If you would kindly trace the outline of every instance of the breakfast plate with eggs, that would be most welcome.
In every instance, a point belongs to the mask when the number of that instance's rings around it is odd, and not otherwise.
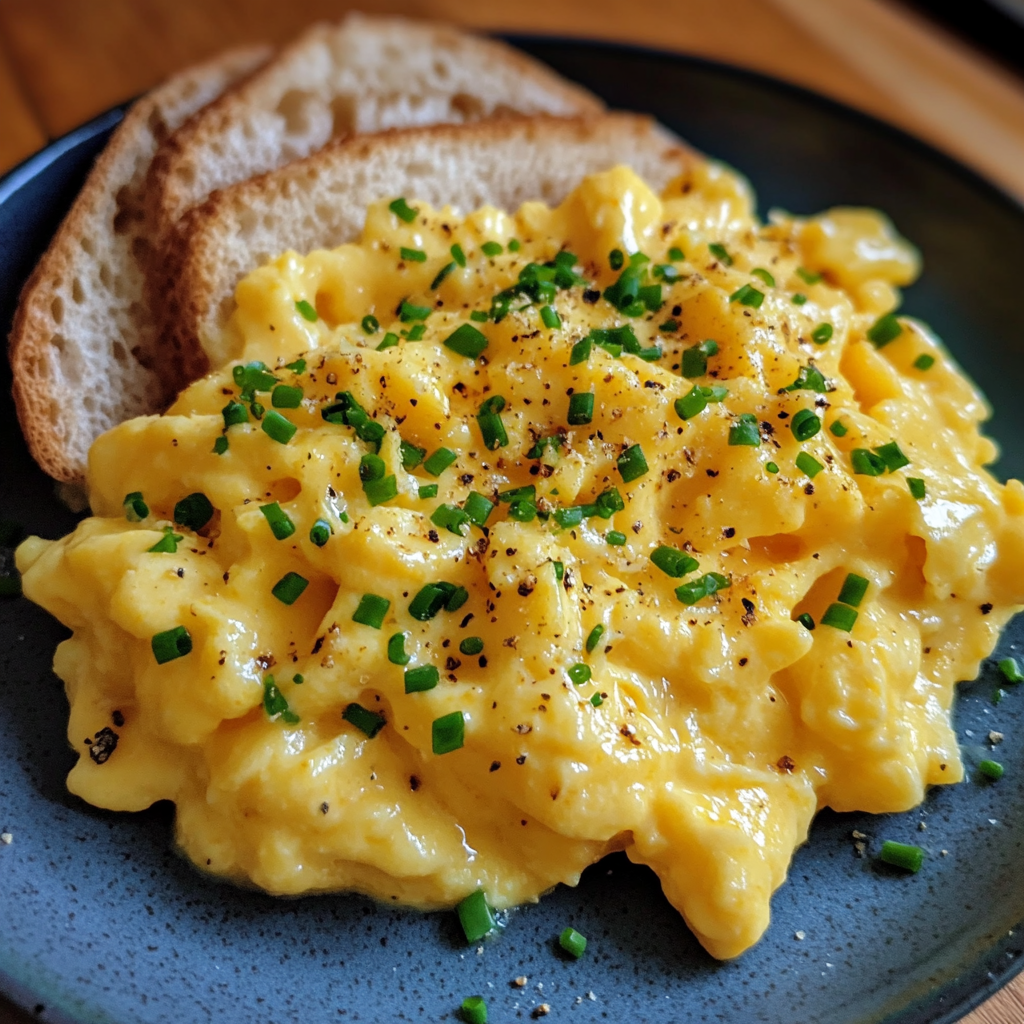
[[[201,306],[210,233],[245,237],[229,198],[211,199],[178,264],[183,331],[207,365],[161,414],[124,420],[92,443],[88,467],[89,516],[71,514],[23,449],[10,405],[4,411],[12,465],[4,497],[25,598],[4,601],[7,778],[0,789],[7,916],[0,952],[7,995],[51,1020],[531,1018],[550,1014],[587,1020],[952,1021],[1014,972],[1021,945],[1021,693],[1024,521],[1021,314],[1010,269],[1024,249],[1024,212],[969,172],[891,129],[792,87],[699,61],[597,44],[519,40],[524,49],[615,106],[654,115],[674,136],[622,119],[609,132],[636,132],[637,153],[587,167],[590,128],[559,128],[580,172],[553,202],[457,203],[431,184],[372,197],[359,231],[329,248],[265,253],[232,282],[232,301]],[[4,314],[111,125],[108,119],[53,147],[0,185],[6,230]],[[325,177],[393,158],[395,140],[344,143],[309,165]],[[547,146],[548,124],[508,124],[490,145]],[[452,136],[424,127],[399,138],[471,161]]]

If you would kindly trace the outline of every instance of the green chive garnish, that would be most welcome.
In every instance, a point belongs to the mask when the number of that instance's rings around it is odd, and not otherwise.
[[[589,359],[591,352],[593,343],[592,338],[588,335],[573,345],[570,355],[569,364],[574,365],[585,362]]]
[[[765,268],[753,268],[750,272],[752,276],[758,277],[761,281],[769,287],[775,287],[776,282],[773,276]]]
[[[567,668],[567,674],[574,685],[581,685],[589,681],[592,676],[592,671],[585,663],[577,663]]]
[[[411,657],[405,650],[405,642],[407,638],[407,634],[403,632],[399,632],[392,635],[389,639],[387,645],[387,654],[389,662],[397,665],[404,666],[410,661]]]
[[[508,444],[508,437],[500,415],[505,406],[505,398],[499,395],[490,397],[483,402],[477,415],[477,421],[485,446],[489,451],[493,451]]]
[[[296,526],[288,515],[281,508],[279,503],[275,502],[260,506],[260,510],[266,519],[274,536],[278,540],[283,540],[295,533]]]
[[[728,436],[728,445],[733,446],[745,446],[758,447],[761,442],[759,427],[757,417],[750,413],[744,413],[739,415],[730,428]]]
[[[456,711],[434,720],[432,724],[432,750],[435,755],[442,755],[462,748],[464,744],[464,738],[465,720],[462,711]]]
[[[731,294],[729,299],[730,303],[737,302],[744,306],[752,308],[759,308],[763,302],[765,294],[749,284],[745,284]]]
[[[159,553],[176,553],[177,549],[177,545],[183,538],[183,536],[175,533],[172,527],[166,526],[163,529],[163,536],[151,548],[147,549],[148,552]]]
[[[596,624],[588,635],[585,644],[587,653],[592,653],[599,643],[605,632],[605,627],[601,624]]]
[[[290,606],[298,599],[308,586],[309,580],[294,572],[287,572],[274,586],[271,591],[272,595],[284,604]]]
[[[399,317],[401,322],[406,323],[410,323],[424,320],[429,316],[432,311],[431,306],[418,306],[410,303],[406,300],[402,300],[399,309]]]
[[[352,621],[380,630],[390,606],[390,600],[374,594],[368,593],[362,596],[352,617]]]
[[[406,471],[411,471],[422,462],[426,455],[426,450],[404,440],[400,440],[400,454],[403,467]]]
[[[428,485],[423,485],[418,488],[418,497],[421,499],[435,498],[438,494],[438,484],[426,484]]]
[[[306,300],[302,299],[295,302],[295,308],[303,318],[310,322],[315,322],[319,319],[315,307]]]
[[[604,699],[601,693],[597,692],[590,697],[589,701],[593,707],[600,707],[603,703]]]
[[[126,495],[123,501],[123,506],[127,521],[132,522],[140,522],[148,518],[150,511],[144,500],[141,492],[136,491]]]
[[[850,572],[846,577],[839,594],[838,601],[856,608],[859,606],[869,586],[869,582],[866,578]]]
[[[154,635],[151,640],[152,651],[158,664],[163,664],[189,654],[193,647],[191,635],[185,627],[180,625],[169,630]]]
[[[410,603],[408,610],[410,615],[419,621],[427,621],[437,615],[450,599],[457,589],[453,584],[441,582],[426,585],[418,591]]]
[[[517,500],[510,503],[509,514],[509,518],[519,522],[531,522],[537,517],[537,506],[531,501],[521,500]]]
[[[582,507],[576,506],[558,509],[553,513],[553,517],[558,525],[563,528],[570,528],[581,524],[583,517],[583,511]]]
[[[621,249],[615,248],[609,252],[609,267],[614,271],[620,271],[624,263],[624,255]]]
[[[688,394],[675,400],[674,407],[677,414],[684,420],[692,418],[704,410],[709,402],[704,395],[701,388],[694,386]]]
[[[812,409],[800,409],[793,417],[790,423],[791,430],[795,439],[801,443],[808,440],[819,432],[821,427],[821,420]]]
[[[773,461],[770,461],[765,464],[765,470],[769,473],[774,474],[778,474],[780,470],[779,466]]]
[[[369,480],[363,483],[364,493],[369,503],[373,508],[395,498],[398,494],[397,479],[394,473],[379,479]]]
[[[837,420],[829,427],[831,433],[836,437],[843,437],[848,433],[848,429],[841,421]]]
[[[640,444],[633,444],[624,450],[617,458],[617,466],[624,482],[629,483],[643,476],[650,470]]]
[[[482,890],[477,890],[459,903],[456,909],[465,935],[468,943],[476,943],[494,930],[498,925],[493,911],[489,905]]]
[[[879,476],[885,473],[887,467],[883,458],[868,449],[856,448],[851,451],[851,463],[854,474],[873,476]]]
[[[801,390],[809,390],[819,393],[827,393],[828,385],[823,375],[814,365],[801,366],[796,380],[782,390],[789,392]]]
[[[288,444],[297,430],[297,426],[276,411],[270,410],[264,417],[261,423],[262,430],[272,439],[281,444]]]
[[[677,262],[684,261],[685,257],[684,252],[678,246],[672,246],[668,252],[668,258],[670,261]]]
[[[382,351],[397,346],[399,342],[399,336],[392,332],[386,332],[382,340],[375,350]]]
[[[435,525],[446,529],[453,534],[460,537],[465,536],[462,527],[470,523],[470,517],[464,510],[453,504],[443,503],[431,514],[431,522]]]
[[[1015,657],[1008,657],[1001,660],[998,664],[998,668],[1006,681],[1010,683],[1019,683],[1024,681],[1024,676]]]
[[[712,255],[726,266],[732,266],[733,260],[723,245],[719,243],[709,243],[708,248]]]
[[[671,578],[680,578],[699,568],[699,562],[689,555],[674,548],[662,545],[655,549],[650,556],[651,562],[659,569]]]
[[[467,637],[460,642],[459,649],[460,653],[467,656],[475,656],[480,654],[484,648],[484,641],[479,637]]]
[[[205,526],[214,515],[214,507],[204,493],[194,492],[177,502],[174,509],[174,522],[194,531],[197,532]]]
[[[795,461],[796,467],[812,479],[824,469],[824,465],[808,453],[802,450],[797,456]]]
[[[551,305],[544,305],[540,311],[542,321],[545,327],[549,329],[558,329],[561,325],[561,321],[558,313]]]
[[[822,274],[807,270],[802,267],[798,267],[796,270],[797,275],[807,284],[812,284],[820,282],[822,279]]]
[[[903,328],[893,313],[889,313],[878,319],[867,332],[867,337],[878,348],[883,347],[897,338],[902,332]]]
[[[675,319],[669,319],[658,326],[660,331],[668,333],[678,331],[681,323]]]
[[[431,290],[436,290],[456,267],[456,262],[452,261],[443,266],[438,272],[432,281],[430,287]]]
[[[716,341],[712,339],[706,339],[699,344],[683,351],[681,372],[682,376],[691,379],[703,376],[707,373],[707,358],[718,353],[719,347]]]
[[[570,426],[579,425],[585,425],[592,422],[595,397],[593,393],[576,392],[570,398],[567,418],[567,422]]]
[[[465,268],[467,264],[467,259],[460,245],[457,243],[451,246],[450,252],[454,260],[460,268]]]
[[[857,619],[859,613],[849,606],[837,603],[832,603],[821,618],[819,623],[847,632],[851,631]]]
[[[309,536],[311,542],[318,547],[323,547],[329,540],[332,532],[330,525],[326,520],[318,519],[314,523],[310,529]]]
[[[273,390],[271,398],[271,404],[276,408],[296,408],[300,406],[303,396],[303,391],[301,387],[279,384]]]
[[[791,302],[796,305],[801,306],[807,303],[808,299],[807,296],[801,293],[794,293],[791,298]]]
[[[249,417],[249,413],[247,407],[243,404],[238,402],[230,401],[222,410],[223,420],[224,418],[225,430],[231,426],[247,422]]]
[[[612,546],[623,546],[626,544],[627,538],[625,534],[619,531],[613,531],[608,532],[605,537],[606,543]]]
[[[926,488],[925,481],[920,478],[907,477],[908,488],[913,498],[920,501],[926,496]]]
[[[297,374],[305,373],[306,367],[306,360],[303,358],[299,358],[291,363],[285,364],[286,368]]]
[[[417,216],[418,210],[409,207],[404,196],[396,199],[389,204],[389,210],[406,223],[411,223]]]
[[[383,714],[377,713],[367,709],[354,702],[347,705],[342,714],[342,718],[364,733],[370,739],[374,738],[386,724],[386,720]]]
[[[264,681],[264,688],[263,705],[266,713],[271,720],[280,720],[288,724],[295,724],[299,722],[299,716],[290,710],[287,700],[281,693],[275,682],[273,675],[268,675]]]
[[[991,780],[995,781],[1003,777],[1005,771],[1004,766],[1000,763],[990,759],[984,759],[979,762],[978,767],[979,772]]]
[[[923,849],[917,846],[904,844],[888,840],[883,843],[880,858],[884,863],[901,868],[912,873],[918,872],[923,865],[924,853]]]
[[[477,359],[488,346],[488,339],[482,332],[467,322],[458,327],[455,331],[444,340],[443,344],[453,351],[470,359]]]
[[[438,477],[446,469],[456,462],[458,457],[457,452],[445,447],[441,447],[432,453],[429,457],[424,460],[423,465],[424,470],[434,477]]]
[[[677,598],[685,605],[692,605],[707,597],[712,595],[720,590],[728,588],[731,584],[727,577],[715,572],[706,574],[697,580],[680,586],[675,591]]]
[[[926,371],[932,367],[935,362],[935,358],[929,354],[923,353],[914,360],[913,366],[917,369],[922,371]]]
[[[405,694],[428,691],[436,687],[439,681],[439,672],[435,665],[424,665],[406,670],[404,677]]]
[[[813,631],[815,628],[815,624],[811,615],[805,612],[799,615],[795,621],[796,621],[809,631]]]
[[[875,453],[882,458],[890,473],[911,464],[910,460],[906,456],[901,450],[896,442],[894,441],[874,449]]]
[[[825,345],[833,336],[834,331],[833,326],[829,323],[822,323],[812,331],[811,337],[814,342],[819,345]]]
[[[487,1008],[486,1003],[483,997],[479,995],[474,995],[464,999],[461,1005],[461,1011],[463,1019],[467,1024],[487,1024]]]
[[[584,954],[587,944],[587,939],[580,933],[570,927],[566,927],[559,936],[559,943],[562,949],[576,959],[579,959]]]
[[[482,253],[487,257],[492,258],[504,252],[501,244],[494,241],[486,241],[480,247]]]
[[[470,522],[479,527],[484,527],[496,504],[474,490],[467,497],[463,505],[463,509]]]
[[[426,252],[419,250],[406,247],[400,247],[400,258],[405,261],[410,262],[425,262],[427,258]]]
[[[425,325],[421,323],[417,323],[410,329],[401,331],[401,336],[410,341],[421,341],[425,334]]]

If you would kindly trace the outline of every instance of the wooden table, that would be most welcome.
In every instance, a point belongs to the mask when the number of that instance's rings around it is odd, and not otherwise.
[[[1024,200],[1024,87],[1020,80],[925,22],[879,0],[652,0],[640,5],[614,0],[519,0],[516,4],[481,0],[365,0],[361,9],[442,19],[482,29],[521,30],[613,39],[679,50],[751,67],[805,85],[889,120],[949,151]],[[351,4],[340,0],[6,0],[0,4],[0,173],[52,139],[114,104],[143,92],[167,73],[231,45],[256,40],[284,41],[314,19],[336,17]],[[963,1024],[1024,1024],[1024,975],[966,1018]],[[19,1024],[30,1019],[0,1002],[0,1024]]]

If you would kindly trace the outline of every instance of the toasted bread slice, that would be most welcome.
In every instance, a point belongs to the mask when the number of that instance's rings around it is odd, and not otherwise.
[[[204,360],[220,365],[222,331],[233,309],[235,286],[246,272],[283,251],[328,248],[356,239],[364,225],[367,205],[384,197],[406,196],[439,207],[450,203],[466,212],[488,203],[511,210],[528,200],[559,203],[584,176],[625,162],[658,189],[692,165],[696,154],[647,116],[607,114],[584,118],[536,117],[398,130],[336,142],[311,157],[218,192],[183,218],[175,262],[182,270],[168,305],[175,344],[196,354],[195,374],[202,372]]]
[[[595,97],[507,45],[434,24],[352,14],[338,24],[315,24],[260,71],[202,111],[166,142],[154,160],[147,192],[160,242],[183,214],[216,190],[307,156],[337,137],[398,127],[474,121],[505,112],[567,116],[598,112],[604,107]]]
[[[169,396],[161,376],[153,370],[159,363],[157,333],[144,301],[144,263],[147,238],[142,192],[149,165],[160,143],[196,111],[269,57],[268,48],[260,47],[233,51],[176,75],[138,101],[127,114],[93,168],[79,196],[24,289],[10,338],[14,398],[20,423],[34,458],[48,474],[64,482],[83,478],[89,446],[98,434],[130,417],[159,409]]]

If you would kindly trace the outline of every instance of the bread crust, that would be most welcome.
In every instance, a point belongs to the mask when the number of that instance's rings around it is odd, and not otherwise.
[[[525,117],[463,125],[443,125],[390,131],[336,141],[308,158],[217,192],[181,219],[171,259],[179,274],[167,301],[168,331],[198,376],[209,367],[206,349],[216,341],[233,308],[233,291],[240,278],[264,259],[289,249],[305,252],[354,240],[363,224],[368,203],[397,194],[430,202],[472,208],[487,203],[514,209],[530,198],[558,203],[585,174],[627,162],[659,187],[691,167],[697,155],[649,117],[617,113],[575,118]],[[459,169],[455,176],[434,173],[434,168]],[[275,218],[273,229],[266,230],[267,214]],[[511,173],[503,177],[497,170],[507,165]],[[323,214],[331,199],[329,220]]]
[[[142,264],[147,234],[141,189],[147,167],[159,144],[197,107],[202,105],[238,77],[265,61],[270,51],[262,46],[226,52],[213,60],[175,75],[134,104],[97,160],[77,198],[22,291],[9,340],[15,408],[32,456],[49,475],[60,481],[77,482],[84,478],[88,448],[95,436],[124,419],[160,408],[168,396],[163,375],[152,368],[160,362],[155,326],[144,310]],[[130,344],[121,334],[128,323],[138,326]]]

